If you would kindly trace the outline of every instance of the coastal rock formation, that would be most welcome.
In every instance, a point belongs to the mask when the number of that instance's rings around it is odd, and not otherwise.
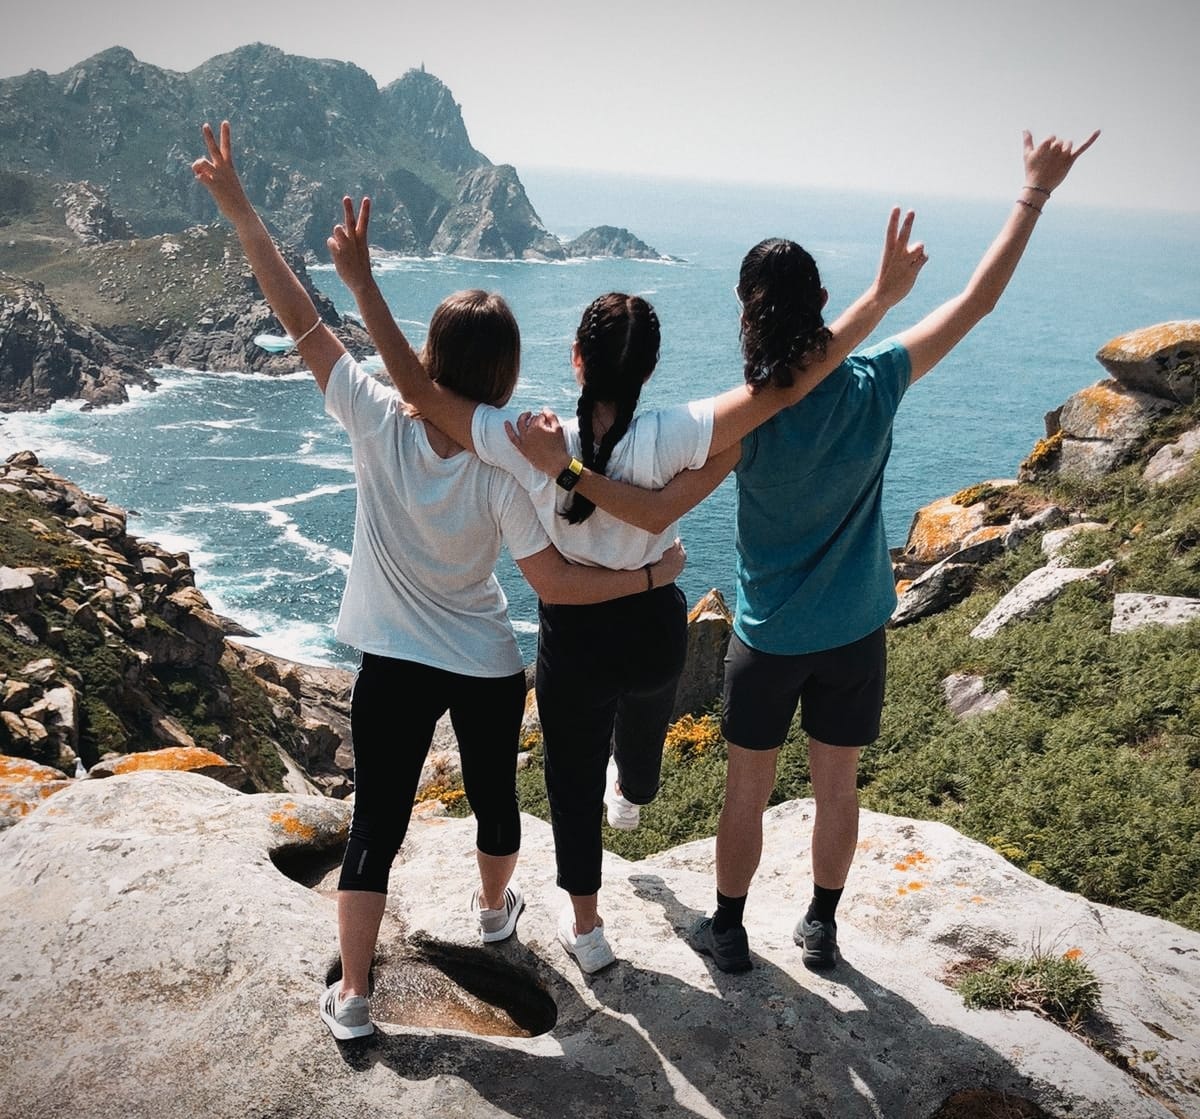
[[[106,763],[105,773],[152,763],[194,769],[198,748],[207,760],[200,763],[225,765],[224,776],[246,789],[285,789],[345,796],[351,786],[336,757],[348,735],[349,674],[301,667],[226,643],[226,627],[196,587],[188,558],[126,533],[126,512],[44,469],[30,452],[22,452],[0,466],[0,519],[6,558],[27,557],[22,566],[0,565],[0,754],[24,758],[56,771],[63,780]],[[184,752],[126,762],[110,758],[164,748]]]
[[[638,238],[626,228],[602,225],[591,228],[565,244],[564,249],[567,257],[613,257],[629,259],[660,260],[664,258],[657,251]]]
[[[1059,423],[1062,437],[1057,466],[1057,473],[1097,478],[1129,460],[1135,447],[1139,445],[1156,419],[1171,408],[1171,404],[1159,397],[1128,388],[1115,381],[1101,381],[1073,395],[1060,410]]]
[[[514,168],[508,165],[476,169],[463,177],[457,196],[430,242],[430,252],[490,259],[517,259],[562,260],[566,255],[560,242],[546,230],[530,204]]]
[[[864,812],[854,880],[838,916],[844,962],[827,976],[805,972],[790,933],[804,902],[795,868],[808,862],[813,802],[791,801],[767,812],[762,876],[773,883],[746,912],[755,969],[735,977],[713,970],[682,939],[691,921],[711,903],[713,841],[701,840],[633,864],[605,854],[605,915],[618,963],[586,980],[555,940],[558,906],[549,826],[526,816],[520,873],[528,904],[513,940],[481,948],[467,903],[473,871],[474,822],[417,818],[393,873],[375,970],[375,1036],[340,1047],[328,1037],[315,1008],[337,958],[330,870],[345,840],[349,807],[336,801],[241,794],[193,774],[160,772],[82,782],[57,795],[0,837],[0,959],[0,1066],[20,1073],[0,1079],[0,1112],[55,1119],[181,1119],[295,1115],[323,1119],[359,1112],[387,1119],[420,1114],[559,1119],[565,1098],[580,1119],[657,1114],[672,1118],[950,1116],[970,1094],[1007,1114],[1086,1115],[1090,1119],[1170,1119],[1199,1113],[1200,935],[1155,919],[1090,903],[1024,875],[989,849],[941,825]],[[1032,952],[1083,958],[1100,979],[1100,1015],[1074,1034],[1032,1012],[968,1011],[950,985],[957,974],[995,958]]]
[[[1168,322],[1136,330],[1114,338],[1097,352],[1096,357],[1113,378],[1126,387],[1182,404],[1192,403],[1200,394],[1200,319]]]
[[[132,229],[124,218],[114,212],[109,202],[107,192],[90,182],[67,183],[55,203],[62,209],[65,225],[75,233],[81,244],[91,245],[132,237]]]
[[[964,719],[996,710],[1010,701],[1009,693],[1004,689],[989,691],[983,678],[974,674],[957,673],[949,676],[942,681],[943,692],[947,706],[956,719]]]
[[[14,170],[34,168],[58,182],[85,180],[106,191],[138,235],[173,234],[216,217],[210,198],[193,180],[189,164],[199,153],[198,123],[228,117],[235,106],[239,166],[251,200],[288,243],[302,252],[321,254],[344,194],[373,197],[372,241],[383,249],[409,254],[444,253],[467,256],[562,259],[564,248],[541,225],[513,168],[498,169],[471,145],[460,108],[443,82],[423,69],[413,70],[381,90],[367,72],[347,62],[299,57],[262,44],[251,44],[210,59],[184,75],[143,63],[124,47],[108,49],[55,76],[38,71],[0,81],[0,166]],[[101,232],[98,208],[71,218],[83,230]],[[656,254],[634,238],[618,248]],[[114,222],[103,233],[122,236]]]
[[[0,273],[0,411],[44,409],[58,399],[82,399],[89,407],[127,401],[126,383],[154,386],[153,378],[116,346],[89,327],[68,318],[42,286]]]

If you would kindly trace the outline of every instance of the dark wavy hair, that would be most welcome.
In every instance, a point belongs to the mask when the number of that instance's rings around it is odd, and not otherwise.
[[[643,384],[656,367],[660,344],[660,328],[657,316],[650,304],[642,297],[610,292],[595,299],[584,312],[576,336],[582,367],[582,389],[577,406],[582,458],[585,466],[598,473],[604,474],[613,449],[626,432],[633,417]],[[596,446],[594,439],[593,414],[597,402],[613,403],[617,412],[614,421]],[[575,492],[563,514],[571,525],[588,519],[595,507],[592,502]]]
[[[506,301],[499,294],[473,289],[454,293],[444,299],[434,311],[420,357],[432,380],[472,400],[487,404],[502,404],[510,397],[517,381],[520,361],[520,337],[518,325]]]
[[[737,292],[743,308],[741,334],[745,380],[753,392],[769,383],[779,387],[791,387],[796,372],[802,371],[811,360],[823,358],[832,335],[822,319],[824,296],[818,271],[812,256],[794,241],[771,237],[751,248],[741,263]]]

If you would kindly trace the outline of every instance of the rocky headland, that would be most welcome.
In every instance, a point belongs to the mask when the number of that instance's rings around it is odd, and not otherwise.
[[[1115,339],[1098,355],[1110,375],[1047,416],[1047,431],[1014,478],[978,482],[920,511],[894,562],[901,597],[889,639],[889,696],[881,742],[864,754],[861,840],[839,922],[845,961],[825,977],[804,970],[790,932],[803,903],[812,819],[799,736],[780,753],[780,803],[768,813],[764,859],[747,913],[755,970],[737,978],[708,969],[681,934],[712,903],[712,839],[724,762],[709,715],[729,613],[714,595],[693,610],[688,680],[667,749],[663,791],[636,833],[606,833],[604,912],[619,963],[587,980],[557,946],[552,836],[541,819],[526,815],[519,878],[530,902],[511,943],[480,949],[467,905],[473,881],[473,822],[465,819],[451,731],[441,728],[410,835],[394,870],[374,978],[375,1037],[338,1048],[316,1018],[316,999],[337,968],[333,890],[349,814],[348,674],[285,663],[228,640],[236,625],[211,613],[184,558],[126,534],[124,512],[45,470],[28,453],[11,457],[0,476],[0,807],[0,904],[11,917],[0,927],[0,1111],[38,1116],[335,1116],[355,1107],[379,1115],[562,1115],[628,1115],[923,1119],[1200,1118],[1200,751],[1200,322],[1164,324]],[[1009,961],[1025,969],[1000,1009],[967,1009],[960,984]],[[1079,962],[1093,999],[1073,1012],[1029,976]],[[526,809],[543,814],[536,707],[530,703],[520,788]]]
[[[544,228],[513,166],[494,164],[472,146],[458,105],[442,81],[420,68],[381,89],[367,73],[349,63],[301,58],[258,43],[209,60],[185,75],[142,63],[123,47],[105,51],[56,76],[37,71],[0,81],[0,410],[43,408],[56,399],[83,399],[89,406],[124,401],[126,383],[153,384],[147,368],[165,364],[230,371],[283,372],[298,368],[295,356],[268,354],[251,344],[255,333],[283,333],[243,264],[239,248],[189,169],[199,149],[198,123],[236,115],[239,166],[249,194],[315,296],[302,262],[326,258],[325,242],[346,193],[373,197],[372,240],[380,250],[413,255],[442,254],[491,259],[561,260],[584,256],[663,257],[627,230],[602,225],[566,243]],[[341,320],[327,298],[316,296],[322,316],[357,355],[371,348],[360,327]]]

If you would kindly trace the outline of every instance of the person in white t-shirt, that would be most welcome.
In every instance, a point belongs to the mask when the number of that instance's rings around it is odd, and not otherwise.
[[[485,943],[511,936],[524,901],[511,879],[521,838],[514,775],[525,696],[524,669],[493,568],[503,543],[542,600],[583,604],[639,593],[648,577],[668,585],[683,567],[682,547],[670,547],[643,572],[574,567],[550,543],[526,494],[508,473],[487,465],[408,409],[395,391],[366,375],[320,318],[308,293],[283,259],[245,194],[232,163],[229,124],[222,123],[219,143],[207,123],[202,130],[209,155],[194,162],[192,170],[233,225],[264,294],[325,394],[325,408],[346,430],[351,440],[358,494],[351,564],[335,634],[363,654],[350,705],[355,757],[355,805],[337,898],[342,977],[320,997],[320,1016],[338,1040],[370,1034],[369,974],[393,861],[406,832],[416,788],[436,721],[449,709],[459,743],[465,789],[476,818],[477,860],[481,883],[472,900]],[[478,402],[506,403],[516,383],[520,346],[516,322],[502,298],[480,290],[448,296],[433,314],[421,369]]]
[[[355,299],[393,381],[406,400],[459,444],[511,472],[530,495],[542,525],[565,557],[578,562],[647,572],[642,594],[599,606],[563,605],[541,600],[537,686],[559,886],[571,897],[557,928],[560,942],[586,972],[595,971],[615,961],[598,909],[602,859],[601,818],[605,803],[612,826],[636,827],[639,808],[657,793],[663,742],[686,652],[686,607],[679,589],[654,579],[648,567],[676,535],[674,522],[643,531],[595,508],[572,489],[604,473],[646,487],[661,486],[681,471],[698,468],[698,485],[710,477],[713,485],[731,468],[741,436],[813,387],[871,331],[888,308],[907,293],[924,258],[919,247],[907,248],[912,215],[901,226],[898,210],[891,214],[879,278],[836,324],[823,354],[814,354],[791,388],[755,393],[743,385],[711,399],[635,415],[641,389],[657,365],[660,326],[652,307],[640,297],[608,292],[584,311],[570,358],[581,389],[576,422],[563,426],[572,453],[567,467],[552,480],[530,465],[510,441],[505,425],[519,414],[484,406],[431,381],[392,316],[372,276],[368,249],[369,199],[357,211],[347,197],[344,219],[328,242],[334,264]]]

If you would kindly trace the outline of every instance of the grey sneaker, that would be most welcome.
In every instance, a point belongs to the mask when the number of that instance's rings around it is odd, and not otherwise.
[[[603,924],[598,924],[589,932],[581,935],[576,933],[574,923],[574,912],[569,904],[563,911],[558,922],[557,935],[562,946],[577,962],[582,971],[589,974],[597,972],[614,963],[616,958],[605,936]]]
[[[714,929],[712,918],[706,916],[698,919],[692,927],[688,936],[689,943],[700,954],[710,957],[721,971],[732,973],[745,972],[752,968],[745,927],[740,925],[719,933]]]
[[[836,921],[809,920],[806,914],[796,926],[793,933],[793,941],[803,948],[802,961],[806,967],[812,970],[828,970],[834,968],[840,959],[837,943]]]
[[[496,909],[483,908],[480,904],[480,890],[477,888],[472,897],[471,906],[478,914],[480,937],[485,944],[505,940],[513,934],[519,916],[525,904],[521,890],[510,884],[504,891],[504,907]]]
[[[340,980],[326,989],[319,1002],[319,1009],[321,1018],[336,1040],[346,1040],[368,1036],[374,1032],[374,1026],[370,1019],[369,1003],[366,998],[359,996],[340,998]]]

